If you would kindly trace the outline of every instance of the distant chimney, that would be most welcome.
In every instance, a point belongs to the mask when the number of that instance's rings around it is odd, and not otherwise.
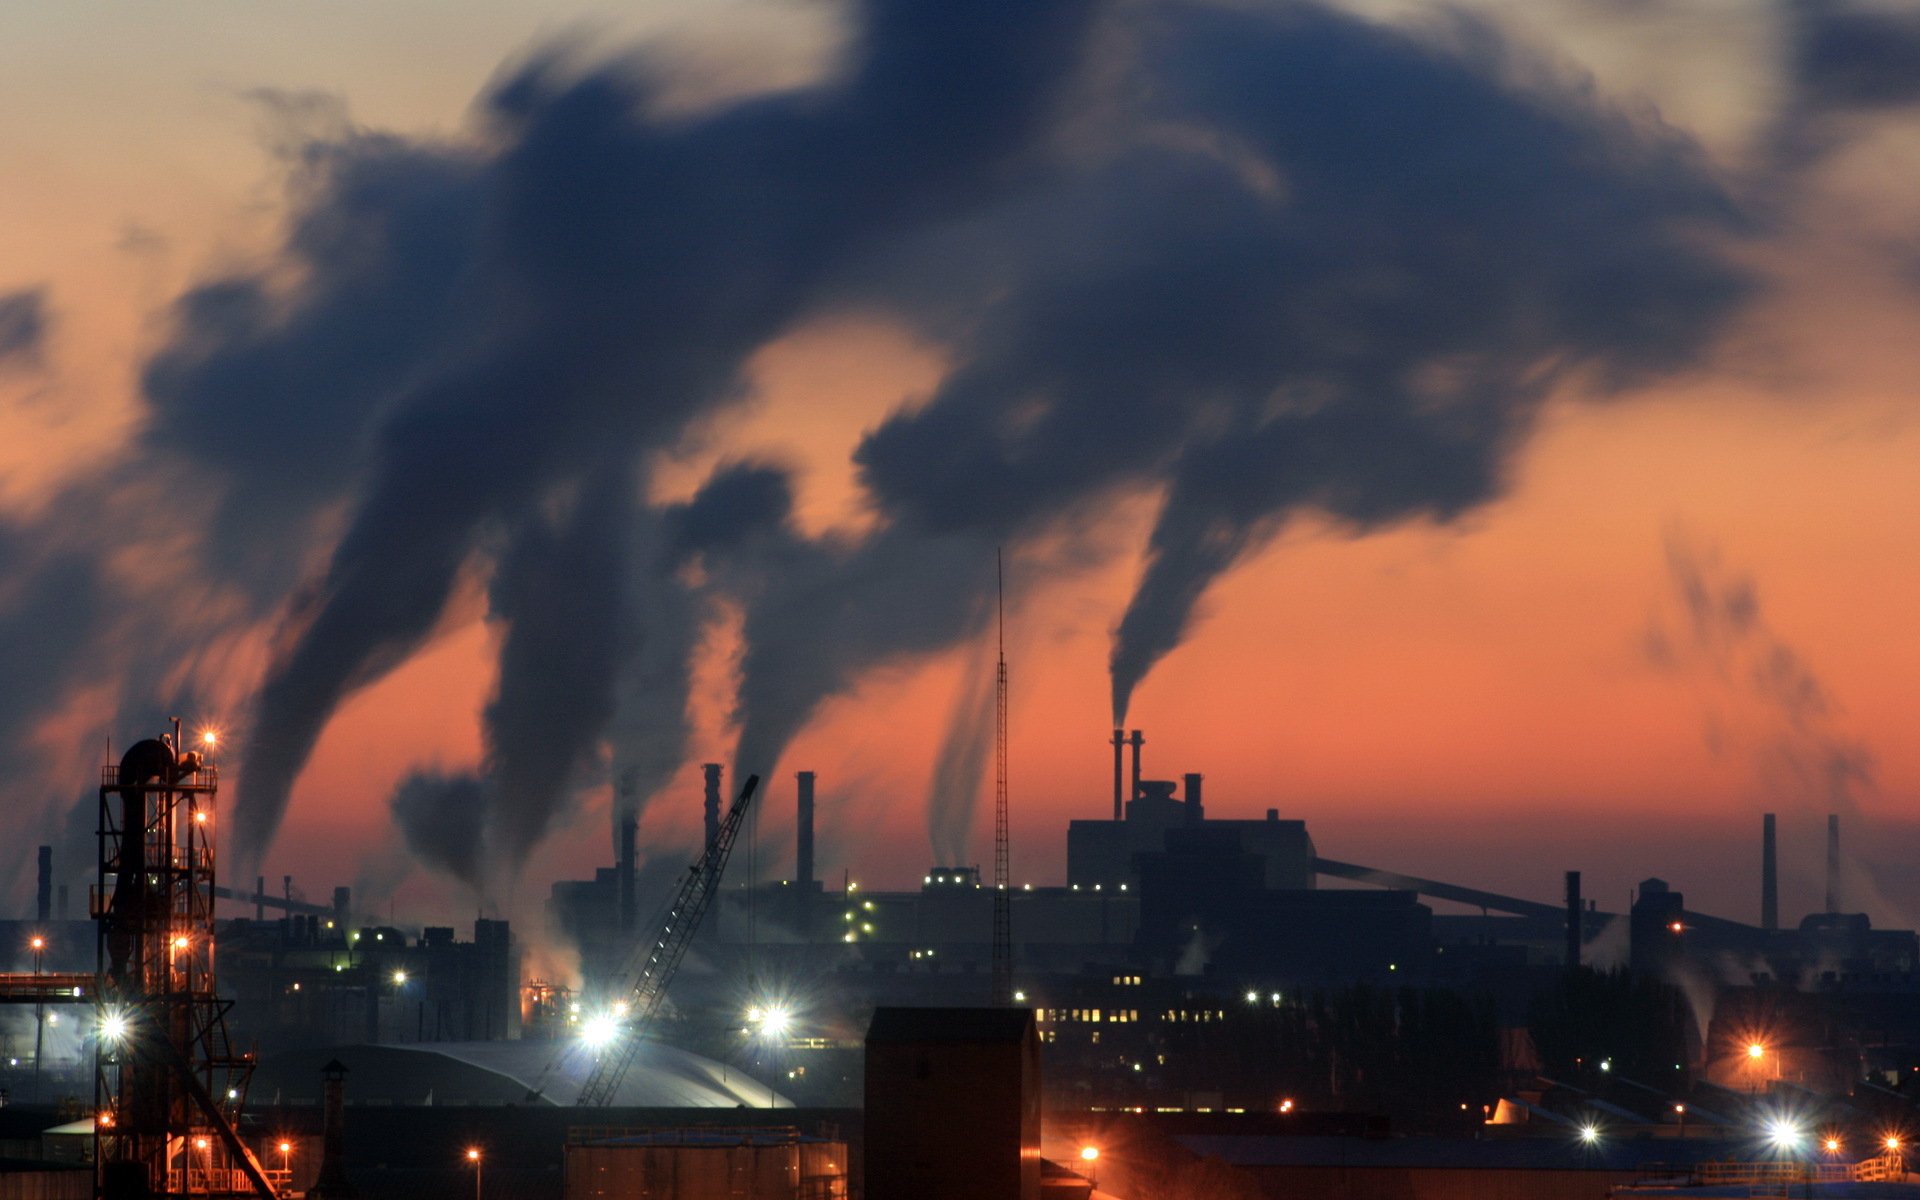
[[[255,896],[256,906],[256,912],[255,921],[264,922],[265,916],[265,906],[264,875],[258,875],[256,879],[256,892]]]
[[[1197,825],[1204,821],[1204,811],[1202,801],[1202,775],[1198,773],[1186,773],[1184,777],[1185,818],[1188,824]]]
[[[1840,818],[1838,814],[1829,814],[1828,819],[1826,889],[1826,911],[1831,914],[1841,911],[1842,902],[1840,872]]]
[[[715,763],[703,764],[705,795],[705,845],[710,846],[718,839],[720,827],[721,779],[722,765]]]
[[[1581,891],[1581,872],[1568,870],[1565,874],[1566,939],[1565,964],[1568,970],[1577,968],[1581,961],[1583,934],[1583,914]]]
[[[1129,799],[1136,799],[1140,796],[1141,784],[1141,755],[1144,739],[1142,732],[1136,729],[1131,734],[1129,741],[1132,751],[1131,771],[1132,785]]]
[[[337,1059],[332,1059],[322,1068],[323,1082],[323,1111],[322,1156],[315,1185],[306,1193],[311,1200],[332,1200],[358,1196],[346,1174],[344,1163],[344,1079],[349,1070]]]
[[[49,922],[52,914],[52,848],[48,845],[41,845],[38,850],[37,920],[42,923]]]
[[[636,916],[635,878],[636,862],[637,816],[630,811],[620,817],[618,828],[618,913],[619,930],[628,934],[634,929]]]
[[[1124,819],[1124,757],[1125,735],[1122,729],[1116,728],[1113,734],[1112,743],[1114,750],[1113,804],[1113,818],[1116,822]]]
[[[1761,926],[1764,931],[1775,931],[1779,929],[1778,911],[1776,817],[1774,813],[1765,813],[1763,817],[1762,875],[1761,888]]]
[[[797,772],[796,883],[804,895],[811,889],[814,879],[814,835],[815,773],[811,771]]]

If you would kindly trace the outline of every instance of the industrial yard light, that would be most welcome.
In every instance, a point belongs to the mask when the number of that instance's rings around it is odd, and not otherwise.
[[[475,1200],[482,1200],[482,1175],[483,1169],[482,1152],[480,1147],[469,1147],[466,1151],[466,1159],[473,1165],[475,1172]]]
[[[404,986],[408,980],[407,972],[403,969],[396,969],[392,974],[392,982],[397,986]]]
[[[1586,1123],[1579,1127],[1578,1135],[1582,1143],[1588,1146],[1596,1145],[1600,1138],[1601,1132],[1598,1126],[1592,1123]]]
[[[1903,1144],[1901,1138],[1897,1135],[1889,1135],[1884,1138],[1883,1143],[1885,1149],[1890,1152],[1896,1152],[1900,1150]]]
[[[1766,1132],[1769,1142],[1778,1150],[1791,1150],[1798,1145],[1802,1136],[1802,1131],[1785,1118],[1776,1117],[1769,1120],[1766,1125]]]
[[[283,1139],[278,1144],[278,1149],[282,1156],[282,1172],[288,1176],[289,1187],[291,1182],[290,1161],[290,1153],[293,1145],[290,1140]]]
[[[1091,1145],[1081,1147],[1080,1158],[1086,1166],[1089,1182],[1097,1185],[1097,1162],[1100,1156],[1099,1148]]]
[[[1838,1137],[1828,1136],[1823,1141],[1823,1149],[1830,1154],[1837,1154],[1842,1148],[1842,1142]]]
[[[110,1045],[117,1046],[124,1042],[129,1032],[129,1020],[123,1012],[109,1010],[102,1013],[98,1023],[99,1038]]]

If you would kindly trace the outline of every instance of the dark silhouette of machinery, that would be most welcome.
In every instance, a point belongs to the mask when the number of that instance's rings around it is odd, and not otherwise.
[[[138,742],[104,771],[99,792],[98,877],[91,904],[98,931],[99,976],[95,1038],[95,1193],[102,1198],[276,1195],[268,1174],[235,1131],[253,1066],[252,1056],[235,1053],[226,1033],[227,1004],[215,992],[214,890],[217,772],[211,758],[215,738],[207,734],[202,749],[184,750],[177,720],[170,736]]]

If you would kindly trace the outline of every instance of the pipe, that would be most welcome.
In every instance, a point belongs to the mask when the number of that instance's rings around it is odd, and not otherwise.
[[[1581,893],[1581,872],[1569,870],[1565,874],[1566,923],[1566,939],[1565,962],[1568,971],[1577,968],[1581,961],[1583,934],[1583,911]]]
[[[1763,817],[1762,875],[1761,888],[1761,928],[1770,932],[1779,929],[1778,913],[1777,856],[1776,817],[1774,813],[1765,813]]]
[[[705,845],[710,846],[718,839],[720,824],[721,782],[721,765],[717,763],[708,763],[703,765],[705,793]]]
[[[1840,856],[1840,818],[1838,814],[1828,814],[1828,827],[1826,887],[1826,912],[1835,914],[1841,910]]]
[[[1113,820],[1118,822],[1124,819],[1124,755],[1125,735],[1122,729],[1116,728],[1113,733],[1112,744],[1114,749],[1113,778]]]
[[[1129,743],[1132,749],[1131,793],[1130,800],[1139,798],[1141,791],[1141,755],[1144,739],[1142,732],[1136,729],[1132,731]]]
[[[796,881],[804,896],[812,888],[814,877],[814,839],[815,773],[811,771],[797,772]]]

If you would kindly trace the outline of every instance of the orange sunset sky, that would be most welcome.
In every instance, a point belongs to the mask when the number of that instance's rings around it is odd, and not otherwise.
[[[1816,103],[1795,77],[1810,53],[1791,6],[1724,0],[1657,6],[1590,0],[1470,0],[1464,7],[1507,47],[1504,71],[1675,133],[1751,215],[1717,250],[1755,285],[1690,362],[1607,393],[1578,372],[1559,379],[1502,464],[1496,493],[1446,521],[1418,515],[1361,531],[1306,506],[1204,593],[1187,638],[1144,677],[1127,722],[1145,731],[1148,776],[1203,772],[1212,815],[1302,817],[1326,856],[1549,900],[1570,868],[1608,909],[1656,874],[1710,913],[1756,920],[1760,813],[1781,813],[1784,916],[1818,904],[1825,813],[1842,812],[1851,902],[1883,925],[1920,923],[1920,740],[1909,731],[1920,701],[1920,204],[1920,92]],[[245,806],[255,692],[299,628],[290,615],[354,516],[344,501],[287,535],[300,570],[270,605],[251,610],[200,556],[210,500],[125,464],[153,414],[142,372],[179,333],[176,297],[206,281],[245,273],[301,287],[283,246],[288,221],[311,185],[287,139],[373,132],[443,146],[481,145],[475,98],[539,48],[561,43],[592,64],[638,52],[661,80],[661,109],[687,120],[832,75],[848,48],[852,16],[838,4],[357,0],[307,5],[0,3],[0,296],[34,293],[43,329],[30,349],[0,357],[0,517],[36,550],[0,558],[0,642],[13,655],[71,663],[15,707],[6,811],[14,909],[31,905],[33,845],[59,837],[102,760],[174,715],[225,730],[230,802]],[[401,917],[468,920],[478,908],[532,921],[551,883],[608,862],[610,785],[585,781],[524,864],[476,890],[410,855],[388,801],[410,772],[478,768],[505,627],[488,613],[489,562],[471,558],[432,635],[328,718],[260,869],[320,899],[337,882],[390,898]],[[1062,879],[1066,820],[1109,810],[1109,652],[1145,560],[1163,485],[1136,480],[1007,552],[1014,864],[1017,881]],[[891,414],[927,403],[964,351],[878,305],[811,309],[758,343],[743,365],[738,395],[647,456],[643,488],[654,505],[687,500],[720,464],[764,456],[794,469],[794,527],[809,538],[863,538],[883,519],[855,470],[854,447]],[[926,808],[941,740],[994,648],[990,629],[947,647],[896,654],[820,705],[773,766],[756,839],[761,875],[791,867],[792,771],[819,772],[821,873],[904,887],[934,861]],[[677,856],[698,836],[700,762],[733,762],[742,616],[722,602],[694,654],[685,761],[642,812],[643,846]],[[24,623],[45,609],[29,564],[82,549],[136,606],[67,646]],[[1421,44],[1452,45],[1441,7],[1411,0],[1353,0],[1343,12]],[[1685,597],[1688,582],[1739,605],[1744,623],[1699,622]],[[967,843],[970,862],[991,860],[991,774]],[[128,487],[88,508],[74,485],[119,470]],[[92,865],[68,854],[60,868],[76,884]]]

